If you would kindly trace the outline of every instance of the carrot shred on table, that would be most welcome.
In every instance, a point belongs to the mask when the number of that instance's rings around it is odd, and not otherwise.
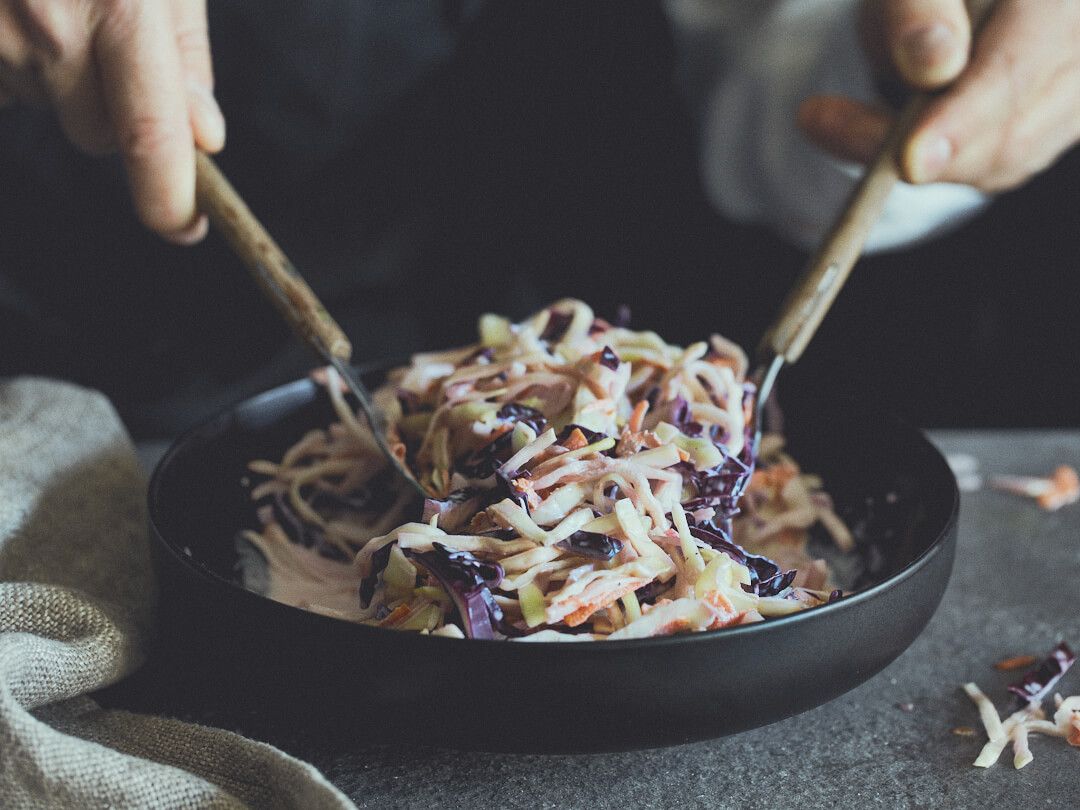
[[[1037,661],[1036,657],[1031,655],[1023,655],[1004,659],[993,664],[994,668],[1000,671],[1011,671],[1019,669],[1032,667]]]
[[[1051,489],[1037,498],[1038,505],[1044,509],[1051,511],[1055,510],[1067,504],[1080,500],[1080,477],[1075,469],[1066,465],[1059,465],[1050,478]]]
[[[1040,507],[1048,511],[1053,511],[1080,500],[1080,476],[1075,469],[1067,465],[1059,465],[1049,477],[1014,476],[996,476],[990,481],[993,488],[1035,499]]]
[[[951,729],[951,733],[958,736],[975,736],[976,730],[973,728],[965,726],[959,726]]]

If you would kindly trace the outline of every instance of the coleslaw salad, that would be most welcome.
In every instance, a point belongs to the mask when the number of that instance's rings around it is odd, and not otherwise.
[[[756,455],[749,439],[755,388],[746,378],[747,358],[738,346],[718,336],[684,348],[668,344],[656,334],[606,322],[581,302],[567,298],[516,324],[495,314],[480,317],[478,343],[458,349],[416,355],[407,367],[394,371],[374,396],[387,417],[389,443],[429,493],[419,521],[409,488],[395,485],[391,469],[330,368],[322,376],[339,421],[303,436],[280,460],[251,462],[260,528],[242,534],[267,560],[271,598],[332,616],[382,627],[444,636],[529,641],[620,640],[728,627],[790,614],[837,598],[827,566],[806,551],[807,529],[820,523],[843,551],[854,543],[817,479],[803,474],[776,437],[765,437]],[[782,563],[756,552],[767,547]]]

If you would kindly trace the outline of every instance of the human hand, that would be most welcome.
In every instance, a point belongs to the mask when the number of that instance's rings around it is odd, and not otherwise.
[[[1080,139],[1080,0],[1000,0],[972,45],[969,21],[963,0],[864,0],[861,24],[867,52],[885,80],[896,79],[912,89],[933,90],[954,83],[928,106],[900,151],[902,177],[911,183],[950,182],[967,184],[991,193],[1015,188],[1046,168]],[[814,142],[841,158],[866,163],[875,155],[893,118],[892,112],[836,96],[815,96],[804,101],[798,112],[798,124]]]
[[[175,243],[192,244],[206,235],[207,223],[195,208],[195,148],[216,153],[224,146],[225,122],[213,95],[213,79],[207,32],[206,0],[0,0],[0,106],[17,101],[53,106],[66,136],[80,149],[93,155],[121,151],[139,219],[148,227]]]

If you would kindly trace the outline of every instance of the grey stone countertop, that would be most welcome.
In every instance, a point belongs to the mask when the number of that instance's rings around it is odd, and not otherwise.
[[[361,807],[519,808],[784,807],[1080,807],[1080,751],[1059,738],[1031,737],[1034,761],[1019,772],[1013,768],[1011,746],[989,770],[971,767],[985,739],[975,707],[959,688],[966,681],[976,681],[1001,710],[1008,705],[1006,685],[1022,673],[998,673],[992,663],[1025,653],[1042,658],[1060,639],[1080,648],[1080,503],[1049,514],[1024,498],[985,489],[963,493],[955,569],[943,602],[925,631],[905,653],[869,682],[823,706],[770,726],[712,741],[663,749],[603,755],[543,756],[499,755],[418,748],[380,747],[328,750],[310,742],[273,741],[317,766]],[[1063,462],[1080,468],[1080,431],[937,431],[930,435],[944,452],[974,456],[984,477],[999,474],[1044,475]],[[1080,664],[1059,685],[1064,694],[1080,694]],[[975,728],[976,736],[957,736],[952,728]]]

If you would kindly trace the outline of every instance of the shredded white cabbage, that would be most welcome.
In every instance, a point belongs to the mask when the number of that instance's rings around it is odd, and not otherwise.
[[[1014,753],[1013,765],[1017,769],[1023,768],[1034,759],[1029,746],[1029,734],[1062,737],[1075,746],[1080,746],[1080,695],[1064,699],[1059,695],[1055,695],[1056,711],[1052,722],[1048,722],[1041,706],[1030,704],[1015,712],[1003,721],[989,698],[973,683],[967,683],[962,688],[977,706],[988,740],[973,763],[975,767],[987,768],[996,763],[1007,744],[1012,741]]]
[[[391,484],[387,465],[345,397],[332,368],[325,377],[340,424],[307,433],[279,462],[253,461],[251,471],[265,477],[252,495],[274,503],[262,508],[263,530],[249,536],[275,564],[274,575],[285,581],[295,572],[294,587],[270,591],[297,599],[310,577],[311,564],[290,572],[288,546],[314,545],[300,550],[315,558],[327,550],[354,560],[324,562],[345,571],[347,587],[368,594],[348,618],[383,626],[454,637],[473,635],[552,641],[635,638],[718,628],[806,609],[826,601],[828,571],[820,561],[797,558],[802,580],[760,596],[751,585],[759,580],[733,546],[717,547],[692,533],[702,527],[724,539],[728,517],[716,493],[697,489],[722,467],[732,475],[749,475],[752,461],[745,443],[754,387],[746,382],[746,357],[737,346],[717,336],[681,349],[655,335],[606,324],[583,302],[566,299],[517,324],[491,314],[480,318],[480,343],[459,349],[416,355],[408,367],[392,373],[377,397],[389,416],[389,443],[433,495],[422,522],[405,523],[408,493],[379,499]],[[755,549],[781,537],[787,557],[804,554],[806,528],[820,520],[843,549],[852,539],[816,483],[771,441],[770,456],[754,475],[743,503],[750,519],[735,521],[736,540]],[[439,557],[457,568],[465,595],[448,591],[421,561]],[[470,628],[454,601],[489,588],[490,624],[470,610]],[[501,566],[494,581],[470,585],[461,559]],[[341,609],[340,583],[335,581],[336,609]]]

